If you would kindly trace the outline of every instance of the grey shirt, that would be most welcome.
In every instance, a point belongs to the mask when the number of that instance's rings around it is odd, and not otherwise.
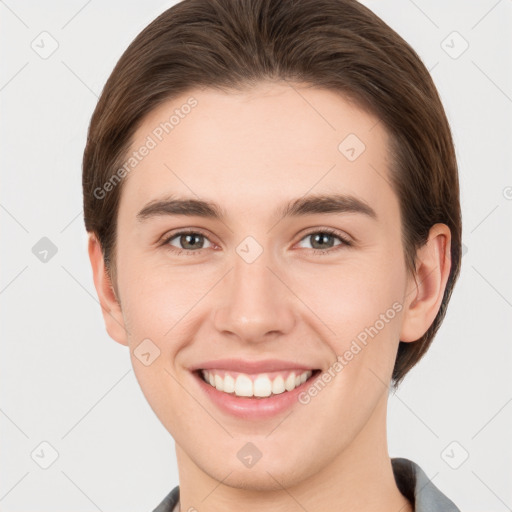
[[[406,458],[392,458],[391,461],[396,483],[401,493],[413,504],[415,512],[460,512],[460,509],[433,484],[418,464]],[[179,486],[176,486],[152,512],[179,512]]]

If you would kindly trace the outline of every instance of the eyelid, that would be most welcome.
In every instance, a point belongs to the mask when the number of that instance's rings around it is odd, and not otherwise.
[[[158,239],[156,243],[159,244],[160,242],[164,244],[170,240],[178,235],[185,234],[200,234],[207,238],[211,241],[210,239],[210,235],[205,231],[201,228],[189,227],[184,228],[179,228],[167,232]]]
[[[303,240],[307,236],[318,233],[326,233],[338,238],[346,245],[352,245],[354,242],[352,238],[348,235],[334,228],[321,227],[319,228],[313,228],[301,236],[299,242]]]
[[[309,254],[313,256],[321,255],[330,256],[338,254],[340,250],[345,250],[353,248],[354,244],[353,240],[348,236],[333,228],[314,228],[304,234],[297,243],[301,243],[305,239],[314,234],[319,233],[326,234],[339,239],[340,243],[324,249],[308,248],[302,248]]]
[[[157,242],[157,246],[171,247],[171,250],[182,251],[198,253],[205,249],[203,248],[196,250],[188,250],[177,248],[179,247],[170,246],[169,242],[173,239],[180,235],[193,234],[197,234],[201,235],[209,241],[212,245],[218,245],[217,243],[211,240],[209,235],[205,231],[200,228],[179,228],[175,230],[165,233]]]

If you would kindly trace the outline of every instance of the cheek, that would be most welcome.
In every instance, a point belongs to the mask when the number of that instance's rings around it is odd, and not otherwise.
[[[293,283],[291,287],[321,321],[329,327],[333,337],[345,339],[355,335],[366,326],[372,325],[391,308],[390,313],[393,319],[397,308],[393,309],[393,305],[401,300],[404,281],[401,272],[397,272],[389,261],[381,261],[371,258],[357,260],[339,262],[340,264],[315,268],[311,266],[309,270],[299,271],[289,275],[289,282]]]
[[[142,391],[158,418],[166,418],[176,410],[176,404],[183,402],[183,388],[176,383],[185,377],[176,362],[179,353],[191,338],[193,333],[188,328],[188,322],[194,315],[194,306],[204,293],[190,279],[186,279],[186,273],[175,269],[161,269],[154,267],[142,267],[133,262],[123,283],[123,316],[129,331],[130,356],[135,374]],[[180,406],[181,412],[187,407]]]
[[[380,391],[380,383],[376,381],[375,373],[385,382],[392,370],[398,345],[402,314],[403,287],[405,282],[403,272],[396,263],[396,259],[386,259],[373,255],[366,260],[354,260],[338,267],[333,267],[327,272],[322,268],[313,273],[304,273],[295,282],[295,289],[317,318],[315,329],[324,334],[324,342],[330,345],[333,352],[333,363],[336,356],[340,364],[331,370],[333,374],[343,376],[334,380],[339,393],[350,395],[353,391],[344,388],[355,385],[361,390],[376,384],[375,392]]]
[[[129,325],[131,338],[143,336],[158,339],[169,338],[174,327],[200,299],[203,290],[211,280],[201,272],[193,269],[159,263],[155,264],[149,260],[134,258],[124,258],[122,287],[123,313],[125,320]]]

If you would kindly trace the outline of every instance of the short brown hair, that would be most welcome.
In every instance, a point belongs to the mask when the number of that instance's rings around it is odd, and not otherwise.
[[[184,0],[167,10],[146,27],[133,41],[118,61],[104,88],[91,120],[83,160],[84,217],[86,230],[95,233],[100,242],[109,276],[116,290],[115,258],[117,217],[122,181],[101,199],[96,192],[110,179],[122,164],[137,128],[148,113],[164,102],[195,88],[213,88],[227,92],[247,89],[262,81],[290,80],[337,92],[380,120],[390,136],[390,181],[400,203],[404,257],[409,274],[416,270],[416,251],[427,241],[430,228],[434,223],[444,223],[451,229],[451,268],[440,309],[432,324],[420,339],[412,343],[400,342],[392,377],[395,388],[426,352],[444,317],[454,284],[460,272],[462,223],[460,208],[457,163],[449,123],[431,76],[419,57],[406,41],[370,10],[355,0]]]

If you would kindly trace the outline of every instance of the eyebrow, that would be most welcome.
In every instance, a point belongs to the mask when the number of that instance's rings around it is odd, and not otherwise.
[[[288,202],[277,210],[275,214],[279,220],[289,217],[296,217],[314,214],[350,213],[357,213],[365,215],[375,220],[379,220],[375,210],[363,200],[352,195],[342,194],[317,194],[302,197]],[[142,208],[135,217],[141,222],[153,217],[173,215],[196,216],[224,221],[227,216],[224,210],[214,202],[189,198],[179,198],[170,196],[159,200],[151,201]]]

